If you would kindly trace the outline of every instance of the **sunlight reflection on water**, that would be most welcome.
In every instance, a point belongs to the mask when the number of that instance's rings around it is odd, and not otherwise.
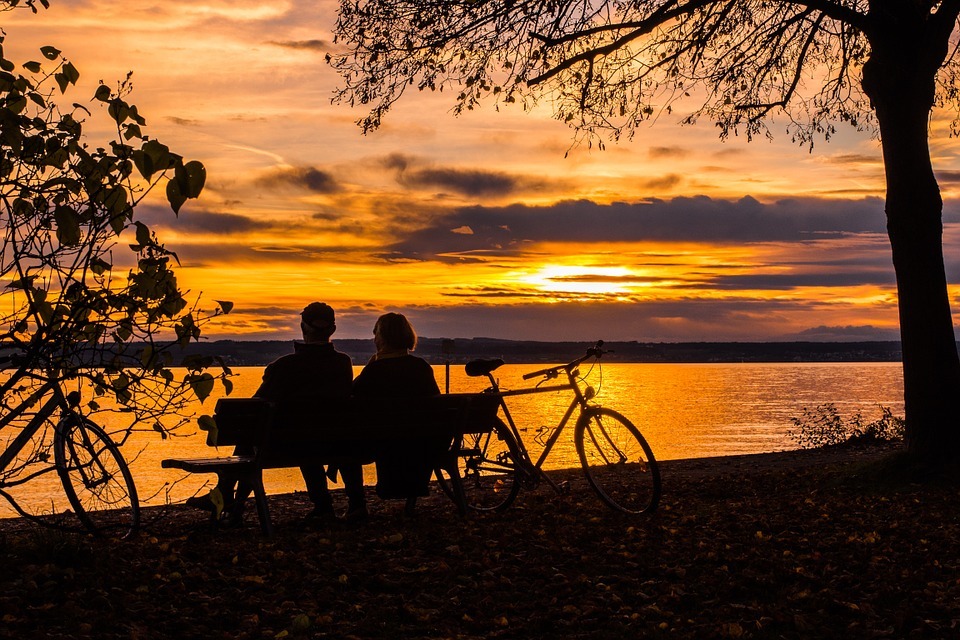
[[[795,447],[788,434],[792,426],[790,418],[819,404],[834,403],[845,418],[860,410],[868,420],[879,416],[879,406],[890,407],[897,416],[903,413],[901,364],[895,363],[656,364],[610,364],[591,370],[587,380],[598,392],[596,402],[621,412],[639,427],[659,460],[779,451]],[[159,469],[160,460],[170,457],[210,456],[217,453],[204,445],[205,434],[192,427],[185,428],[181,436],[162,441],[155,432],[138,433],[124,448],[135,477],[142,503],[161,504],[168,498],[177,502],[192,494],[215,476],[183,478],[183,473]],[[570,393],[552,392],[511,398],[508,405],[535,460],[541,448],[535,441],[538,427],[557,424],[569,404]],[[24,503],[58,509],[66,502],[54,476],[18,488],[14,495]],[[570,424],[547,460],[546,468],[578,466]],[[265,475],[268,493],[279,493],[304,489],[298,470],[269,470]],[[248,397],[259,385],[263,367],[236,367],[233,397]],[[544,365],[505,365],[496,372],[503,390],[529,386],[520,376]],[[465,377],[462,365],[451,366],[450,392],[479,392],[485,388],[484,379]],[[197,415],[213,411],[220,388],[197,409]],[[444,366],[434,367],[441,389],[445,382]],[[0,505],[0,517],[14,515],[5,503]],[[367,483],[374,482],[373,467],[367,467]]]

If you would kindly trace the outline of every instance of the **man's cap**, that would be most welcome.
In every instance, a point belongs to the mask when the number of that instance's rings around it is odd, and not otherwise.
[[[315,328],[324,328],[335,324],[335,314],[333,308],[326,304],[321,302],[313,302],[306,306],[301,313],[301,317],[303,322]]]

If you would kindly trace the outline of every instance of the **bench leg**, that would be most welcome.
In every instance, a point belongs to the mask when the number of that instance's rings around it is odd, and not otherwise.
[[[458,513],[461,517],[467,516],[467,509],[466,498],[462,480],[459,471],[458,463],[456,457],[448,461],[445,466],[439,467],[435,470],[438,480],[442,481],[441,474],[444,470],[449,477],[451,488],[453,492],[453,499],[456,505]]]
[[[266,536],[271,536],[273,532],[272,523],[270,517],[266,494],[262,479],[262,471],[258,471],[251,480],[257,511],[258,518],[262,533]]]

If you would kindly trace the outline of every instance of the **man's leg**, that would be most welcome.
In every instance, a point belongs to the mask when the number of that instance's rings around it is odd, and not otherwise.
[[[340,473],[343,480],[348,501],[348,512],[364,509],[366,504],[362,465],[358,463],[346,463],[339,466]]]
[[[333,507],[332,498],[329,492],[325,470],[323,465],[308,465],[300,467],[301,473],[304,479],[306,485],[308,496],[314,505],[314,513],[318,515],[325,514],[333,514]]]

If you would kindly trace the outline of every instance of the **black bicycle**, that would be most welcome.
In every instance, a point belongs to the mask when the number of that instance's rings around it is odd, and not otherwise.
[[[78,412],[79,394],[64,391],[57,377],[51,377],[38,387],[25,401],[0,417],[0,430],[16,422],[24,423],[16,437],[8,441],[0,454],[0,472],[6,469],[17,460],[18,455],[38,434],[44,439],[52,426],[53,438],[53,466],[46,466],[17,480],[0,481],[0,492],[23,516],[29,516],[5,492],[6,488],[22,484],[51,471],[56,471],[73,512],[86,529],[97,534],[106,533],[125,537],[137,529],[140,517],[140,506],[134,480],[118,446],[104,429]],[[4,389],[14,381],[11,377],[2,385]]]
[[[483,392],[498,395],[504,420],[490,433],[465,435],[455,446],[468,505],[478,511],[503,511],[514,501],[522,485],[534,487],[542,478],[559,494],[566,490],[564,486],[553,481],[543,469],[543,464],[567,425],[576,414],[573,436],[578,456],[586,478],[599,497],[612,508],[630,514],[650,513],[656,509],[661,493],[660,471],[652,450],[636,426],[619,412],[593,403],[595,392],[580,375],[580,365],[588,360],[598,361],[605,354],[601,340],[582,357],[568,363],[527,373],[522,379],[542,378],[534,387],[503,391],[492,373],[504,363],[501,359],[471,361],[466,366],[467,376],[487,376],[491,386]],[[532,461],[507,405],[508,397],[569,390],[573,396],[567,410],[544,444],[543,450],[536,461]],[[450,490],[446,482],[440,482],[444,490]]]

